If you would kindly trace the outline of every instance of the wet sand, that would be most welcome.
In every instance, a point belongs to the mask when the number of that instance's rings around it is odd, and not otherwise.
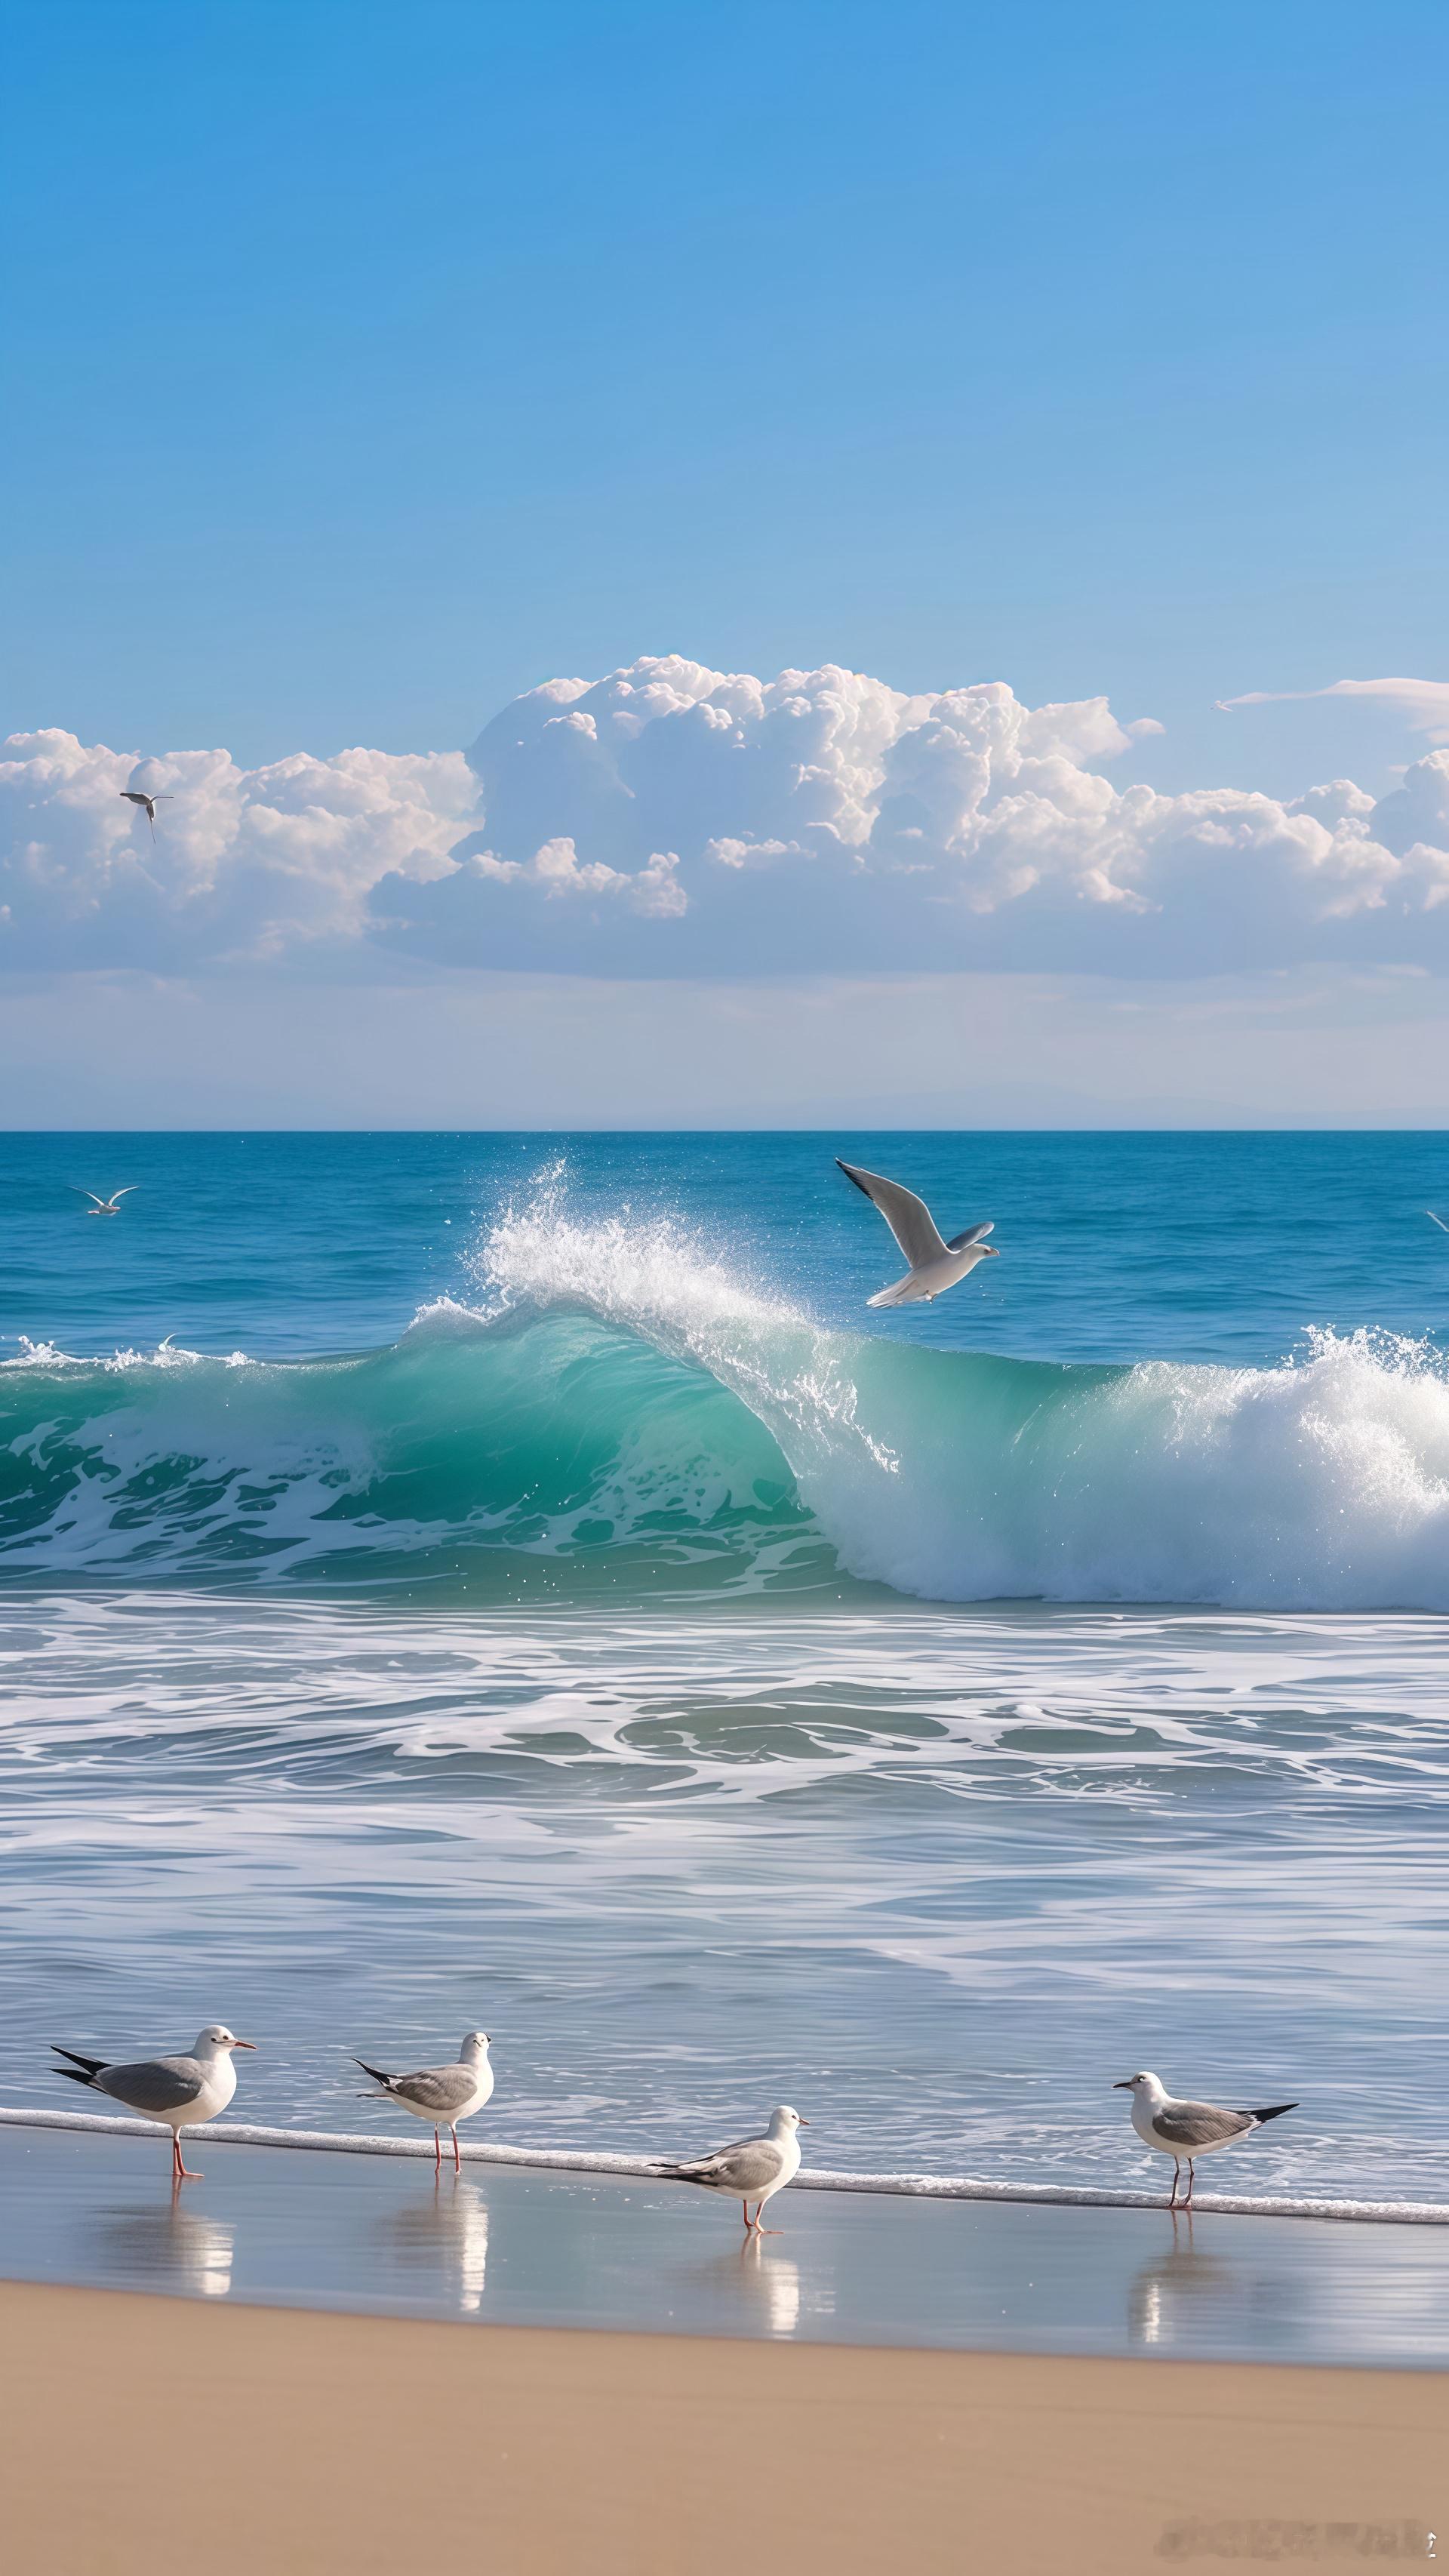
[[[983,2204],[797,2190],[782,2204],[782,2234],[743,2254],[736,2212],[678,2185],[605,2175],[469,2165],[460,2179],[419,2162],[225,2144],[220,2125],[195,2144],[204,2181],[171,2191],[167,2137],[117,2138],[0,2126],[0,2278],[245,2303],[531,2327],[1107,2357],[1449,2369],[1449,2227],[1350,2224],[1203,2213],[1195,2222],[1157,2210]]]
[[[831,2576],[916,2575],[1105,2576],[1227,2560],[1426,2563],[1430,2532],[1449,2528],[1449,2376],[1417,2372],[858,2349],[337,2316],[9,2282],[0,2286],[0,2455],[8,2565],[58,2576],[148,2576],[173,2560],[239,2576],[347,2576],[455,2559],[502,2576],[727,2576],[762,2558]],[[204,2516],[206,2538],[185,2544],[177,2515]]]

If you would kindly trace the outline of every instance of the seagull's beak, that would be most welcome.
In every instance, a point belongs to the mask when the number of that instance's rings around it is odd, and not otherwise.
[[[1116,2089],[1133,2090],[1132,2082],[1123,2080],[1115,2083],[1111,2089]]]
[[[256,2044],[244,2039],[237,2038],[233,2042],[233,2047],[237,2049],[245,2049],[255,2052]]]
[[[809,2121],[803,2117],[799,2117],[797,2121],[797,2125],[804,2126],[812,2125]]]

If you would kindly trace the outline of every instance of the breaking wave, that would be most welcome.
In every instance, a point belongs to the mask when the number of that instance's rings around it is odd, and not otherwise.
[[[428,1307],[392,1346],[285,1362],[161,1349],[91,1361],[30,1344],[0,1368],[0,1559],[6,1574],[385,1582],[436,1580],[644,1597],[660,1585],[718,1590],[877,1585],[928,1598],[1214,1603],[1240,1608],[1449,1609],[1449,1385],[1442,1354],[1385,1334],[1315,1332],[1280,1366],[1053,1366],[843,1334],[738,1279],[678,1227],[577,1220],[549,1193],[500,1219],[476,1251],[476,1302]]]

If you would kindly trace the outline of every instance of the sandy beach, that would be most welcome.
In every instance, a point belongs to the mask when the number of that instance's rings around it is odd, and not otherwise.
[[[0,2576],[1114,2576],[1449,2564],[1449,660],[1443,537],[1446,0],[1353,7],[598,0],[28,0],[6,23],[6,292],[15,347],[0,853]]]
[[[762,2346],[702,2339],[459,2326],[233,2308],[64,2287],[0,2286],[0,2418],[10,2564],[68,2576],[140,2576],[158,2566],[157,2526],[189,2499],[208,2519],[204,2563],[219,2576],[341,2576],[458,2558],[505,2576],[732,2576],[745,2555],[845,2576],[911,2565],[925,2576],[971,2569],[1092,2576],[1224,2560],[1426,2560],[1449,2501],[1449,2384],[1443,2374]]]

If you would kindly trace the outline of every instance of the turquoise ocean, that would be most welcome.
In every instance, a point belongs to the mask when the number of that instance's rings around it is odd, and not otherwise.
[[[0,1139],[0,2097],[74,2108],[46,2067],[51,2038],[125,2055],[224,2017],[261,2043],[237,2105],[258,2119],[359,2126],[351,2052],[413,2063],[487,2027],[499,2078],[488,2131],[520,2143],[697,2147],[788,2098],[810,2116],[813,2162],[1096,2183],[1147,2179],[1113,2079],[1152,2066],[1177,2090],[1304,2105],[1234,2159],[1236,2187],[1449,2198],[1449,1233],[1449,1142],[1432,1135],[22,1135]],[[935,1307],[869,1314],[864,1301],[902,1267],[880,1219],[834,1168],[837,1153],[919,1188],[948,1232],[991,1217],[1001,1254]],[[74,1190],[131,1186],[118,1218],[91,1218]]]

